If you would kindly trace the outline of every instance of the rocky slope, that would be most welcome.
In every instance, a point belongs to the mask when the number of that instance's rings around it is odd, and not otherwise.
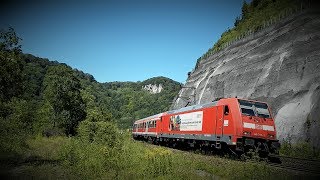
[[[251,35],[233,44],[203,60],[199,63],[196,69],[192,71],[184,86],[193,88],[183,88],[179,93],[179,97],[192,97],[194,104],[209,102],[220,97],[237,97],[264,101],[269,103],[272,108],[277,127],[278,139],[283,140],[288,140],[295,142],[307,141],[320,148],[320,131],[318,130],[320,127],[320,11],[310,9],[287,18],[261,31]],[[176,109],[184,106],[188,103],[182,98],[177,98],[171,108]]]

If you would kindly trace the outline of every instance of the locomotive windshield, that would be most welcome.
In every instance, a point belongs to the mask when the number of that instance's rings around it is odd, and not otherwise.
[[[244,115],[251,116],[256,116],[266,118],[270,118],[270,115],[267,104],[258,102],[255,102],[243,100],[239,100],[239,102],[242,114]]]

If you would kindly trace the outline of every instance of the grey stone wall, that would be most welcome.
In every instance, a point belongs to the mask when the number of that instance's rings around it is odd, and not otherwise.
[[[233,44],[203,60],[199,64],[198,68],[192,71],[184,86],[196,88],[184,88],[180,91],[179,96],[184,97],[189,97],[195,94],[193,105],[209,102],[218,97],[236,97],[258,100],[267,102],[271,107],[275,118],[278,137],[279,140],[289,139],[293,142],[308,141],[320,148],[320,104],[320,15],[319,11],[309,10],[287,18],[272,26],[257,33],[251,35]],[[172,109],[177,109],[185,106],[187,102],[182,98],[177,98],[173,104]]]

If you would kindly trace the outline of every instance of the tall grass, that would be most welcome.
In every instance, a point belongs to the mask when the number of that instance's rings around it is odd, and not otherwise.
[[[26,162],[11,171],[14,172],[16,177],[29,177],[32,179],[44,178],[59,179],[214,179],[218,178],[227,179],[257,179],[288,178],[299,177],[299,174],[288,172],[284,170],[272,168],[263,163],[251,162],[242,162],[219,157],[198,154],[166,148],[132,140],[129,134],[121,134],[123,141],[116,147],[111,147],[103,144],[85,141],[78,137],[51,137],[53,138],[38,137],[28,140],[27,143],[30,149],[26,158]]]
[[[320,150],[317,148],[313,146],[311,146],[311,144],[306,142],[302,142],[294,144],[293,144],[288,141],[284,141],[281,145],[280,154],[283,155],[293,157],[303,158],[310,159],[316,159],[320,160]]]

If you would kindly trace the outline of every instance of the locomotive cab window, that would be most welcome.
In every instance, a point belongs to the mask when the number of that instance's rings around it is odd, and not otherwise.
[[[266,118],[270,118],[269,110],[268,109],[267,104],[261,103],[257,103],[256,106],[257,115],[260,117]]]
[[[256,116],[266,118],[270,118],[270,115],[267,104],[258,102],[247,101],[243,100],[239,100],[239,102],[242,114],[244,115],[251,116]]]

